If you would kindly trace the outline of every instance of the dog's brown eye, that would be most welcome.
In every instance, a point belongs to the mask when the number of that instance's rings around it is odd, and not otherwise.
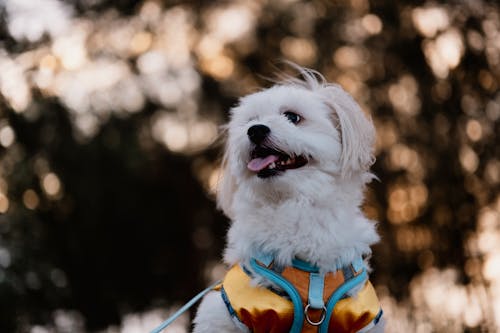
[[[285,113],[284,111],[285,118],[286,116],[288,120],[294,124],[296,124],[300,122],[302,120],[301,116],[295,113],[290,111],[286,111]]]

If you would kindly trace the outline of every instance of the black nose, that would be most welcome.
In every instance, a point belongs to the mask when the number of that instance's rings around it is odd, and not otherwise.
[[[253,143],[258,144],[262,142],[267,136],[270,132],[270,128],[264,125],[258,124],[260,125],[254,125],[252,126],[248,129],[247,134],[249,138]]]

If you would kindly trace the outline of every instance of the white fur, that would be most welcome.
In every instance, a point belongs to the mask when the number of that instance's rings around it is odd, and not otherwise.
[[[231,110],[231,119],[227,127],[228,139],[223,162],[223,175],[219,185],[217,198],[219,206],[232,221],[224,257],[228,265],[247,261],[258,253],[273,253],[279,265],[290,265],[293,258],[297,257],[319,266],[323,272],[334,271],[350,262],[358,256],[370,254],[370,245],[378,241],[375,224],[364,216],[360,209],[365,184],[374,177],[368,171],[374,160],[372,148],[376,134],[372,122],[363,113],[355,101],[339,86],[327,83],[322,76],[315,72],[297,67],[304,80],[288,79],[272,87],[242,98],[238,106]],[[248,128],[257,124],[266,125],[272,130],[266,143],[290,154],[307,156],[309,163],[300,168],[288,170],[277,176],[263,179],[247,169],[252,145],[247,135]],[[213,293],[202,302],[195,320],[195,332],[229,332],[238,331],[227,314],[227,310],[217,293]],[[292,111],[303,117],[302,121],[295,125],[282,114],[287,111]],[[382,325],[377,325],[377,330],[382,330]]]

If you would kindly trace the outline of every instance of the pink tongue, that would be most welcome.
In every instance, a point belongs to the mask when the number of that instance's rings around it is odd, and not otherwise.
[[[256,172],[260,171],[264,169],[274,162],[275,162],[280,158],[277,156],[273,155],[269,155],[269,156],[262,158],[257,158],[253,159],[248,163],[247,168],[252,171]]]

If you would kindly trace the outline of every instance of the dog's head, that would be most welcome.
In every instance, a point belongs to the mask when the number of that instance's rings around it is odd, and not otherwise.
[[[232,217],[234,193],[243,187],[256,195],[269,195],[274,198],[284,197],[293,192],[313,198],[317,195],[321,195],[321,186],[325,187],[325,180],[331,181],[332,177],[338,180],[347,180],[366,175],[374,159],[372,150],[375,134],[373,125],[350,95],[337,85],[327,83],[319,73],[297,67],[303,79],[288,79],[268,89],[243,97],[238,105],[231,110],[231,118],[227,128],[228,136],[223,162],[223,171],[217,194],[218,204],[228,216]]]

